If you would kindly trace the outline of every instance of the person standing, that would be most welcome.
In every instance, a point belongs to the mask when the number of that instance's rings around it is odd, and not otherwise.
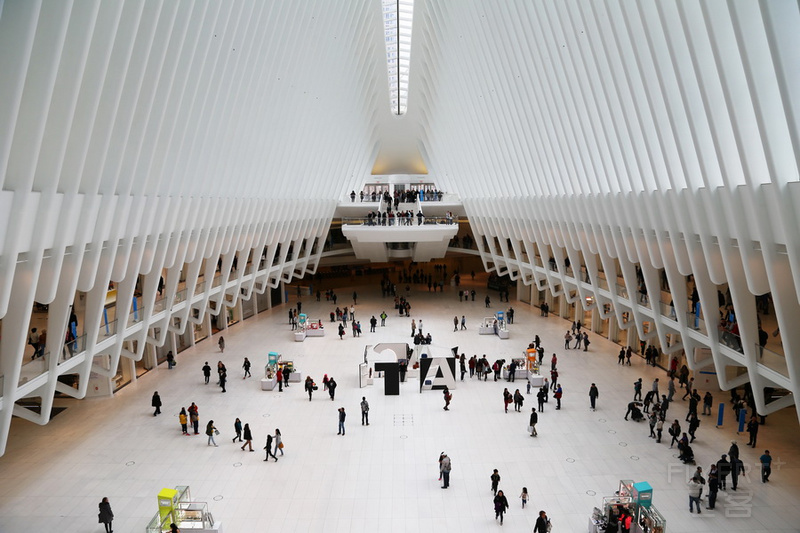
[[[385,327],[385,321],[388,316],[385,312],[384,310],[380,315],[381,321],[381,327]]]
[[[155,391],[152,398],[151,402],[151,406],[155,408],[154,415],[155,416],[161,414],[161,410],[162,402],[160,397],[157,391]]]
[[[208,437],[208,441],[207,445],[209,446],[214,445],[212,446],[218,447],[214,439],[214,435],[218,430],[215,428],[213,420],[210,420],[207,425],[206,430],[206,434]]]
[[[362,421],[362,425],[369,425],[369,404],[364,396],[362,399],[360,406],[361,408]]]
[[[537,399],[539,412],[543,412],[544,408],[545,398],[546,394],[544,386],[543,388],[542,386],[537,394]]]
[[[458,330],[459,320],[457,316],[454,316],[454,320],[453,318],[454,324],[454,332],[457,332]]]
[[[554,395],[554,397],[557,401],[556,411],[561,409],[561,401],[563,394],[562,388],[559,384]]]
[[[749,434],[749,440],[748,445],[754,448],[756,447],[756,444],[759,427],[759,423],[755,415],[753,415],[747,425],[747,431]]]
[[[700,495],[702,491],[702,485],[699,480],[695,476],[688,482],[689,494],[689,499],[690,513],[692,513],[695,506],[697,507],[697,513],[700,514],[701,513],[700,502]]]
[[[513,397],[511,393],[509,392],[507,388],[505,388],[503,392],[504,410],[505,413],[509,412],[508,411],[508,405],[513,402]]]
[[[503,516],[506,510],[509,506],[508,501],[504,494],[502,490],[501,490],[496,493],[494,500],[494,506],[496,518],[500,518],[500,524],[503,525]]]
[[[182,408],[180,413],[179,414],[179,421],[181,425],[182,429],[182,433],[185,435],[188,435],[188,418],[187,413],[185,408]]]
[[[713,396],[710,392],[706,392],[703,398],[703,408],[702,415],[712,415]]]
[[[537,518],[533,532],[534,533],[548,533],[550,526],[550,521],[546,514],[545,510],[540,510],[539,515]]]
[[[333,378],[334,377],[330,377],[328,381],[328,390],[331,401],[334,401],[335,397],[335,392],[337,385],[337,384]]]
[[[219,384],[224,394],[226,391],[227,374],[223,367],[223,369],[219,375],[219,380],[220,378]]]
[[[659,379],[655,378],[652,385],[652,390],[654,393],[654,395],[657,399],[659,396]]]
[[[244,359],[243,367],[244,371],[244,375],[243,379],[246,379],[247,377],[251,377],[250,368],[251,368],[251,364],[248,358],[246,356]]]
[[[208,384],[210,379],[211,372],[211,368],[207,361],[206,361],[204,366],[202,367],[203,375],[204,373],[205,384]]]
[[[377,321],[376,317],[373,315],[370,320],[370,332],[374,332],[376,331]]]
[[[272,454],[276,454],[279,450],[282,456],[284,455],[283,448],[284,450],[284,445],[282,440],[282,436],[280,430],[276,427],[274,436],[275,442],[275,448]]]
[[[336,434],[344,436],[345,434],[345,425],[346,413],[344,407],[340,407],[338,410],[338,424],[339,432]]]
[[[242,442],[242,423],[240,419],[236,418],[234,423],[235,437],[231,441],[235,443],[237,439],[241,442]]]
[[[565,345],[564,348],[566,349],[570,349],[570,342],[571,342],[573,338],[569,330],[567,330],[564,336],[565,341]]]
[[[462,315],[461,320],[461,330],[465,330],[467,329],[466,324],[466,320],[465,315]]]
[[[715,507],[715,504],[718,493],[719,487],[718,474],[713,471],[709,473],[708,484],[709,490],[708,494],[707,509],[712,511]]]
[[[269,457],[271,456],[275,459],[276,463],[278,459],[272,449],[273,441],[273,434],[267,434],[266,443],[264,449],[266,452],[266,456],[264,461],[268,461]]]
[[[251,430],[248,423],[246,423],[243,428],[244,438],[244,444],[240,447],[244,452],[245,447],[249,447],[249,451],[252,452],[255,450],[252,447],[252,435]],[[239,420],[237,417],[237,421]],[[234,441],[235,443],[235,438]],[[240,441],[241,443],[241,438]]]
[[[443,390],[443,396],[445,403],[444,408],[442,408],[446,411],[449,411],[449,406],[452,399],[452,395],[447,387],[445,386]]]
[[[103,497],[101,502],[99,504],[99,513],[98,518],[99,522],[104,524],[106,533],[113,533],[112,527],[112,523],[114,516],[110,504],[108,497]]]
[[[488,308],[490,307],[490,297],[487,295],[485,298],[485,307]]]
[[[176,364],[174,356],[171,350],[167,352],[166,358],[168,365],[168,369],[172,369]]]
[[[599,392],[595,384],[596,383],[592,383],[589,390],[589,395],[591,408],[592,412],[596,410],[596,400],[599,396]]]
[[[311,376],[307,376],[305,382],[304,387],[307,393],[308,393],[309,401],[313,400],[312,399],[313,390],[314,384],[313,379]]]
[[[494,469],[492,475],[490,476],[491,484],[491,491],[493,491],[494,495],[497,495],[498,490],[498,486],[501,479],[498,469]]]
[[[198,408],[193,401],[188,409],[189,417],[192,424],[193,430],[195,435],[199,435],[199,412]]]
[[[637,400],[641,401],[642,399],[642,378],[640,378],[635,382],[634,383],[634,395],[633,400],[635,401]]]
[[[728,460],[726,454],[722,454],[720,460],[718,460],[716,464],[719,484],[719,488],[724,491],[726,488],[726,481],[727,477],[731,472],[731,464]]]
[[[761,479],[763,484],[769,482],[769,477],[771,474],[771,466],[772,458],[770,454],[769,450],[765,450],[764,454],[760,457],[761,469]]]
[[[218,341],[218,345],[220,349],[220,351],[224,353],[225,343],[223,335],[222,337],[221,335]]]
[[[450,457],[443,453],[442,458],[440,463],[441,475],[443,483],[442,488],[445,489],[449,488],[450,475],[452,467]]]
[[[289,380],[291,373],[290,369],[288,365],[284,365],[282,372],[283,375],[284,387],[288,387],[289,385]]]
[[[460,367],[461,380],[463,383],[467,370],[465,354],[462,353],[459,359]]]
[[[529,432],[531,437],[537,437],[538,433],[536,427],[538,420],[538,414],[535,408],[532,408],[530,417],[529,422]]]

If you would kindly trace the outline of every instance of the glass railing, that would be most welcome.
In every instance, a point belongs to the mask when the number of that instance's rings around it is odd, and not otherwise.
[[[185,301],[187,296],[187,292],[188,292],[186,288],[184,288],[176,293],[174,301],[175,303],[179,303]]]
[[[64,343],[59,363],[61,363],[86,350],[86,341],[87,337],[85,334],[72,341]]]
[[[707,335],[707,330],[706,325],[704,319],[700,316],[699,316],[694,313],[690,312],[686,314],[688,327],[694,329],[703,333]]]
[[[206,282],[204,281],[198,281],[195,286],[195,289],[194,294],[200,294],[204,292],[205,292]]]
[[[143,317],[144,311],[144,307],[139,308],[130,312],[127,319],[126,327],[130,327],[135,324],[141,321]]]
[[[98,339],[100,339],[114,335],[117,333],[117,320],[113,320],[113,321],[105,323],[100,325]]]
[[[221,274],[215,276],[212,281],[212,288],[219,287],[222,283],[222,276]]]
[[[721,326],[718,326],[718,330],[719,338],[720,343],[740,353],[744,353],[741,339],[739,335],[733,333],[729,330]]]
[[[662,316],[672,319],[677,321],[677,315],[674,306],[669,304],[662,301],[663,302],[659,302],[659,309]]]
[[[415,215],[412,217],[384,217],[380,219],[374,219],[366,217],[343,217],[340,222],[344,225],[381,226],[406,227],[432,225],[442,224],[447,225],[458,224],[459,220],[457,216],[449,217],[424,217],[420,218]]]
[[[597,284],[599,288],[609,291],[609,287],[608,282],[605,277],[599,276],[598,276],[597,280]]]
[[[158,313],[165,310],[166,308],[166,298],[160,298],[154,302],[153,313]]]
[[[36,377],[47,371],[50,355],[49,351],[41,356],[35,359],[31,359],[25,358],[20,371],[20,375],[18,383],[19,387]]]
[[[769,349],[756,345],[756,352],[758,355],[758,364],[779,373],[785,377],[789,378],[788,368],[785,355]]]
[[[625,285],[621,284],[616,284],[616,291],[618,296],[625,299],[629,298],[627,288]]]

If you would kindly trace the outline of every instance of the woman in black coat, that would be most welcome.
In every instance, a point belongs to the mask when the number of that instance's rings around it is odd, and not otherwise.
[[[539,512],[539,516],[536,522],[533,533],[546,533],[550,530],[548,529],[550,522],[544,510]]]
[[[99,504],[99,517],[98,515],[99,522],[104,524],[106,533],[112,533],[112,523],[114,516],[110,506],[110,503],[107,497],[104,497]]]
[[[502,490],[499,490],[494,498],[494,508],[496,516],[496,520],[499,517],[501,526],[503,523],[503,516],[509,505],[508,501],[504,494]]]
[[[159,395],[157,391],[155,391],[151,401],[151,406],[155,408],[154,415],[155,416],[161,414],[161,410],[162,402]]]
[[[244,451],[245,447],[249,447],[249,451],[253,452],[252,443],[252,434],[248,423],[246,423],[243,430],[244,436],[244,445],[240,448]]]

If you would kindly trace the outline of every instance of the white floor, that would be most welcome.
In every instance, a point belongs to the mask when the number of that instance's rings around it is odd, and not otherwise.
[[[496,467],[512,507],[502,528],[507,531],[531,532],[539,509],[547,510],[557,532],[585,532],[592,509],[625,478],[652,483],[655,504],[667,519],[670,532],[798,532],[800,487],[798,423],[794,409],[769,417],[756,450],[745,447],[747,436],[739,437],[743,461],[752,466],[766,447],[782,465],[774,468],[770,484],[762,485],[756,472],[741,483],[737,503],[720,493],[716,512],[689,514],[685,481],[690,472],[665,444],[654,444],[645,425],[622,420],[636,377],[648,384],[664,371],[648,367],[636,356],[633,368],[616,366],[618,346],[594,334],[589,352],[562,349],[567,322],[555,317],[541,318],[537,309],[512,301],[517,316],[509,340],[476,335],[477,322],[500,305],[492,291],[493,309],[484,309],[485,285],[476,284],[476,302],[461,303],[452,287],[442,295],[411,288],[412,317],[423,322],[443,355],[454,345],[467,354],[507,359],[521,353],[536,332],[542,337],[548,357],[556,351],[565,395],[563,409],[555,412],[552,398],[540,419],[538,439],[529,437],[525,429],[535,398],[529,396],[522,413],[503,413],[502,391],[509,383],[471,380],[457,384],[450,412],[444,412],[441,392],[419,393],[417,383],[403,383],[400,396],[384,397],[380,381],[372,388],[358,389],[358,367],[366,344],[410,341],[410,319],[397,317],[390,299],[381,299],[376,284],[358,287],[357,317],[365,334],[340,340],[326,318],[333,306],[304,296],[303,311],[329,326],[328,336],[294,343],[284,306],[256,316],[226,331],[226,353],[219,354],[215,337],[178,355],[178,366],[170,372],[163,366],[108,399],[59,402],[70,407],[43,428],[15,419],[7,453],[0,460],[0,532],[100,532],[96,505],[104,495],[111,499],[117,532],[141,532],[156,510],[156,493],[162,488],[189,484],[195,500],[206,501],[227,533],[263,531],[300,532],[450,531],[463,533],[495,527],[489,476]],[[311,403],[298,384],[282,392],[261,392],[258,381],[269,351],[279,351],[320,384],[325,372],[340,383],[334,403],[320,390]],[[723,429],[714,428],[714,417],[704,417],[693,449],[704,470],[726,452],[736,430],[729,417]],[[222,431],[216,448],[207,446],[205,436],[182,436],[176,413],[193,401],[199,405],[202,427],[211,418]],[[231,377],[226,395],[212,383],[204,386],[201,365],[224,360]],[[258,451],[250,454],[231,443],[233,419],[251,423]],[[286,454],[277,462],[263,463],[263,438],[277,427],[283,432]],[[436,460],[442,450],[451,455],[453,466],[450,490],[440,490]],[[362,394],[371,402],[370,427],[360,426],[359,405]],[[596,413],[588,410],[589,383],[596,382],[601,393]],[[347,436],[337,436],[337,407],[348,409]],[[153,417],[150,398],[155,389],[162,395],[164,415]],[[389,314],[386,326],[368,334],[370,315]],[[254,378],[242,381],[240,368],[244,355],[252,360]],[[466,314],[469,331],[452,332],[452,316]],[[685,422],[686,402],[676,401],[668,415]],[[525,485],[533,501],[522,511],[518,496]],[[350,304],[351,287],[337,289],[340,304]],[[715,403],[728,400],[728,393],[715,393]]]

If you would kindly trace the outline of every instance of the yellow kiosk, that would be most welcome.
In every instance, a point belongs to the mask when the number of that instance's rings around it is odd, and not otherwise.
[[[158,493],[158,504],[160,523],[164,523],[167,517],[170,517],[169,522],[178,522],[175,515],[175,512],[178,507],[179,499],[179,491],[174,489],[164,488]]]

